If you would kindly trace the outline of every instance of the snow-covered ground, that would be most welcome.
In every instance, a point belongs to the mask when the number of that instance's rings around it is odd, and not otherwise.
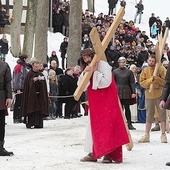
[[[127,151],[125,145],[123,149],[124,155],[124,162],[121,164],[102,164],[100,159],[97,163],[83,163],[79,161],[86,153],[84,151],[84,138],[86,130],[87,117],[83,117],[69,120],[61,119],[52,120],[48,121],[44,121],[44,129],[26,129],[24,124],[13,124],[12,117],[12,112],[6,119],[7,124],[6,129],[6,141],[5,146],[8,150],[12,150],[15,155],[12,157],[0,157],[0,170],[74,170],[111,170],[115,169],[122,170],[164,170],[170,168],[165,166],[165,162],[170,161],[170,143],[162,144],[160,140],[160,132],[151,132],[151,143],[141,144],[137,142],[144,134],[145,124],[141,124],[135,123],[136,131],[131,131],[132,138],[134,143],[134,147],[131,151]],[[157,17],[158,15],[164,21],[169,14],[170,1],[166,0],[143,0],[144,7],[145,9],[142,18],[142,23],[138,25],[142,30],[146,30],[148,35],[148,19],[153,11]],[[59,46],[64,37],[60,34],[49,33],[48,45],[48,55],[55,49],[60,57]],[[129,20],[133,20],[136,9],[134,8],[135,4],[135,0],[127,0],[125,19]],[[95,0],[95,2],[96,14],[102,12],[107,15],[108,9],[107,0]],[[10,65],[12,69],[14,67],[16,59],[12,58],[11,53],[7,57],[7,61]],[[83,0],[83,9],[86,9],[86,0]],[[170,142],[170,134],[167,134],[168,138]],[[117,11],[119,7],[117,4]],[[7,39],[10,39],[9,35]]]

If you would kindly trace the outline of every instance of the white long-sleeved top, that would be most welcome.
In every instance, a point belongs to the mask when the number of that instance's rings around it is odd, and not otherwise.
[[[92,82],[92,89],[97,90],[95,89],[100,89],[108,87],[111,83],[112,79],[112,74],[111,69],[112,69],[110,65],[107,62],[100,60],[98,64],[98,66],[97,70],[93,73]],[[78,85],[81,80],[83,76],[83,73],[82,73],[79,78],[78,83]],[[85,89],[86,90],[90,83],[90,81],[89,81]]]

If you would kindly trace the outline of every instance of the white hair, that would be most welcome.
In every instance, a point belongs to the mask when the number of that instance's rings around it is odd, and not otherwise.
[[[135,64],[132,64],[132,66],[131,64],[129,69],[131,70],[133,68],[137,68]]]

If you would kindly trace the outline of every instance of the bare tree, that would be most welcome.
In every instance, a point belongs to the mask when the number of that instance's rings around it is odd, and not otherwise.
[[[27,8],[26,21],[25,25],[24,40],[23,48],[22,53],[28,55],[29,60],[32,56],[33,52],[33,45],[34,39],[35,27],[36,17],[37,1],[34,0],[30,1],[32,0],[27,0]]]
[[[37,60],[41,62],[46,62],[47,50],[47,36],[48,28],[49,10],[49,0],[36,0],[37,2],[37,13],[36,18],[35,35],[35,41],[34,58]]]
[[[67,54],[67,65],[70,66],[75,66],[80,55],[81,47],[82,29],[82,0],[73,0],[71,1],[70,2],[70,8],[69,25],[69,40]]]
[[[21,21],[23,6],[23,1],[21,0],[14,0],[13,3],[13,10],[12,14],[10,30],[11,40],[11,52],[14,57],[18,57],[21,51],[20,39],[21,25]]]
[[[88,8],[89,11],[94,13],[95,11],[94,6],[95,0],[87,0]]]

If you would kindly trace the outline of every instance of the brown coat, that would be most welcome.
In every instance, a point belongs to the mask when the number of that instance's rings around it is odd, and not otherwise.
[[[12,95],[11,82],[11,72],[10,68],[8,64],[0,60],[0,110],[6,110],[6,108],[5,103],[7,98],[8,98],[12,99]]]
[[[30,70],[27,75],[25,79],[23,93],[21,105],[21,116],[25,117],[31,114],[31,113],[38,112],[44,116],[48,116],[48,97],[46,83],[45,79],[43,80],[39,80],[35,82],[34,82],[33,78],[35,77],[42,76],[44,75],[40,72],[35,72],[32,70]]]

